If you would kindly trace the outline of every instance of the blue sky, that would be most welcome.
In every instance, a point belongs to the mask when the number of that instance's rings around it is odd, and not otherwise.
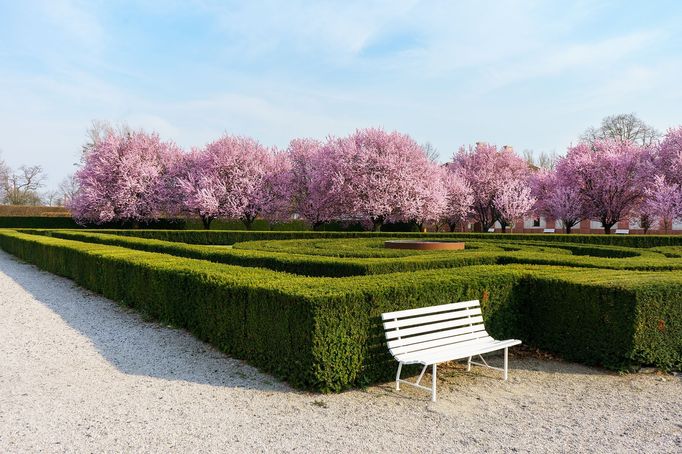
[[[682,123],[682,1],[401,1],[371,2],[337,1],[151,1],[0,0],[0,155],[9,165],[43,164],[49,176],[48,185],[54,186],[75,167],[88,125],[94,119],[125,122],[135,128],[153,130],[185,147],[200,146],[226,132],[251,135],[267,145],[285,146],[292,137],[344,135],[359,127],[376,126],[408,132],[419,142],[431,141],[446,161],[459,146],[482,140],[523,150],[562,152],[584,129],[609,114],[634,112],[660,130]]]

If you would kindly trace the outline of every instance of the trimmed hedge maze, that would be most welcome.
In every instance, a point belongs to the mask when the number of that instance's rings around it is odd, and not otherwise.
[[[519,338],[529,344],[573,360],[623,371],[649,364],[668,370],[682,367],[682,238],[661,236],[629,237],[578,235],[375,234],[364,232],[237,232],[110,230],[0,230],[0,248],[18,257],[165,322],[187,329],[198,337],[299,387],[328,393],[392,378],[396,368],[385,347],[379,317],[382,312],[480,298],[487,326],[493,336]],[[433,237],[466,241],[464,251],[424,251],[383,249],[385,237]]]

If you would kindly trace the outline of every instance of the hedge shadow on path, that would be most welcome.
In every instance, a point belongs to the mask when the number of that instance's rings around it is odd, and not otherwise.
[[[182,381],[228,388],[252,389],[269,392],[299,392],[271,376],[239,360],[227,356],[209,344],[202,342],[184,330],[165,326],[155,322],[147,322],[136,312],[79,286],[70,280],[41,270],[0,250],[0,273],[5,274],[32,296],[35,300],[55,313],[69,326],[88,339],[100,355],[110,364],[124,374],[145,376],[167,380]]]

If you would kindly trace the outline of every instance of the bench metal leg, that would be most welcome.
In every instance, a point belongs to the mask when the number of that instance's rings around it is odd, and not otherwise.
[[[504,367],[500,368],[489,365],[486,361],[481,355],[476,355],[480,358],[481,362],[472,361],[472,357],[469,357],[467,364],[467,371],[471,371],[471,366],[472,364],[481,366],[496,370],[503,372],[503,378],[505,381],[508,380],[508,347],[504,347]]]
[[[432,364],[433,370],[432,383],[431,388],[426,386],[420,385],[420,383],[429,365],[424,365],[420,374],[415,383],[400,378],[401,371],[403,363],[399,363],[398,370],[396,376],[396,390],[400,390],[400,382],[428,391],[430,390],[432,394],[432,401],[436,401],[436,385],[437,369],[436,364]]]
[[[436,402],[436,385],[437,369],[437,365],[434,363],[432,367],[433,368],[432,373],[432,397],[431,401]]]
[[[426,364],[422,369],[422,370],[416,382],[416,386],[417,384],[418,386],[421,381],[428,366]]]
[[[400,390],[400,376],[402,367],[402,363],[399,363],[399,364],[396,376],[396,390]]]

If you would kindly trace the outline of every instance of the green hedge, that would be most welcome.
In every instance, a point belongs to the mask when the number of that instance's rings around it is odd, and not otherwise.
[[[236,249],[199,245],[88,232],[37,230],[23,230],[23,232],[43,235],[91,243],[119,246],[137,250],[163,253],[178,256],[240,266],[267,268],[273,270],[308,276],[340,277],[445,268],[498,263],[499,256],[493,252],[474,250],[470,252],[461,252],[454,255],[449,251],[445,253],[416,255],[388,259],[376,258],[338,258],[323,256],[314,256],[245,249]]]
[[[341,278],[310,278],[258,268],[245,268],[119,247],[4,231],[0,233],[0,248],[49,271],[75,280],[82,286],[129,305],[157,319],[188,329],[196,336],[287,381],[294,386],[324,391],[336,391],[392,378],[396,368],[386,351],[379,317],[382,312],[476,298],[481,300],[487,327],[494,337],[517,337],[540,348],[580,361],[620,369],[640,364],[679,369],[682,365],[682,277],[678,273],[599,270],[523,265],[481,266]]]
[[[682,276],[678,273],[646,273],[630,272],[626,273],[603,270],[597,273],[577,273],[573,270],[558,272],[544,269],[527,276],[522,285],[527,298],[525,304],[528,319],[532,321],[526,329],[527,341],[548,351],[556,352],[564,358],[590,364],[599,364],[610,368],[622,370],[641,364],[652,364],[664,369],[682,369]]]
[[[66,217],[56,216],[52,217],[42,216],[7,216],[5,217],[0,217],[0,228],[35,228],[58,229],[64,229],[79,228],[80,226],[70,217]]]
[[[517,241],[536,241],[556,243],[577,243],[642,248],[649,248],[659,246],[682,246],[682,235],[645,235],[563,234],[506,234],[484,233],[434,233],[402,232],[306,231],[248,231],[244,230],[220,231],[186,230],[182,231],[168,230],[110,230],[106,233],[196,244],[228,245],[240,242],[263,240],[342,238],[383,238],[387,237],[408,238],[499,240],[508,242]]]
[[[330,238],[338,239],[349,238],[394,237],[406,236],[418,237],[422,234],[402,233],[347,232],[329,231],[257,231],[237,230],[227,231],[186,230],[182,231],[164,230],[105,230],[103,233],[152,239],[192,244],[215,245],[230,245],[241,242],[263,240],[309,239]]]
[[[247,267],[260,267],[302,275],[338,277],[389,273],[490,264],[529,264],[631,270],[682,270],[682,261],[643,249],[631,249],[590,245],[560,244],[561,248],[548,247],[548,243],[535,242],[510,244],[497,241],[481,242],[468,242],[471,248],[461,251],[413,251],[384,249],[380,247],[383,243],[383,239],[292,240],[262,241],[239,243],[233,248],[199,245],[81,231],[22,230],[22,231],[81,241],[118,246],[151,252],[159,252],[173,255]]]
[[[135,229],[162,229],[179,230],[188,229],[203,230],[203,225],[199,219],[170,218],[154,220],[140,224],[131,222],[122,223],[118,222],[106,223],[98,225],[94,224],[79,225],[71,216],[0,216],[0,228],[71,229],[77,228],[102,229],[116,229],[120,230]],[[259,219],[255,221],[252,228],[256,230],[273,231],[299,231],[306,230],[306,224],[301,221],[274,223]],[[242,230],[246,227],[240,220],[225,220],[219,219],[212,222],[211,230]]]

